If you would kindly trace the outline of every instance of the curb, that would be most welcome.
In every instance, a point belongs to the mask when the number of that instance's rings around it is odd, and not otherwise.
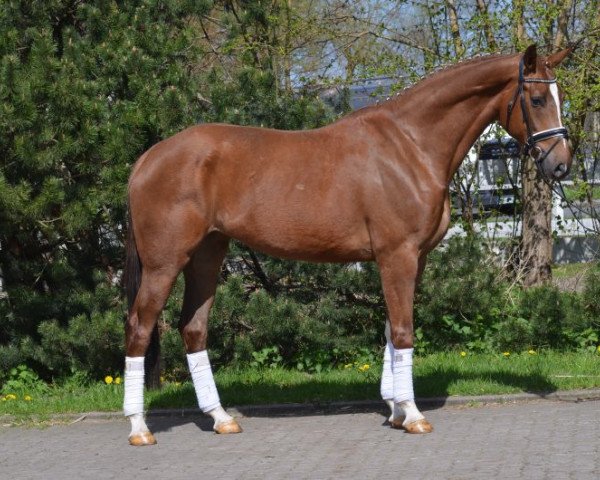
[[[416,398],[416,402],[423,411],[449,407],[531,402],[540,401],[553,401],[576,402],[600,400],[600,389],[564,391],[541,393],[525,393],[504,395],[430,397]],[[357,413],[379,412],[387,414],[388,408],[382,400],[368,400],[364,401],[341,401],[320,403],[257,405],[231,407],[227,409],[230,414],[234,416],[244,417],[310,415]],[[168,414],[167,412],[155,411],[155,415]],[[200,412],[195,409],[196,415]]]
[[[388,409],[382,400],[362,400],[360,401],[344,401],[258,405],[236,406],[227,408],[228,413],[235,417],[265,417],[308,416],[329,414],[368,413],[378,413],[387,414]],[[416,402],[423,411],[446,408],[465,406],[481,406],[499,404],[529,403],[542,401],[565,402],[571,402],[596,401],[600,400],[600,389],[579,390],[532,393],[524,393],[499,395],[463,396],[433,397],[416,398]],[[74,414],[63,414],[49,415],[47,419],[64,421],[68,423],[74,423],[88,419],[124,419],[122,412],[93,412]],[[146,412],[146,417],[196,417],[205,415],[197,408],[181,408],[179,409],[154,409]],[[0,420],[10,420],[11,416],[2,416]]]

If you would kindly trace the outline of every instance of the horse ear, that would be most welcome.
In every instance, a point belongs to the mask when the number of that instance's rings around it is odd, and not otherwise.
[[[537,64],[537,48],[535,44],[533,44],[528,47],[524,53],[523,57],[524,69],[524,74],[532,74],[536,72]]]
[[[547,67],[552,69],[561,63],[565,58],[571,54],[574,49],[573,45],[551,55],[547,58],[545,63]]]

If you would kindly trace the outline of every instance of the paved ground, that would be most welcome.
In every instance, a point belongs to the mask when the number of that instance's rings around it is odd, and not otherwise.
[[[380,412],[343,414],[247,417],[240,420],[245,431],[242,435],[219,436],[210,431],[210,423],[203,417],[151,417],[149,421],[159,441],[157,447],[131,448],[127,445],[128,423],[121,419],[89,419],[70,425],[57,425],[46,428],[0,427],[0,479],[108,479],[112,478],[177,479],[385,479],[389,478],[428,479],[600,479],[600,401],[575,402],[543,401],[520,404],[450,407],[429,410],[425,412],[436,428],[433,434],[422,436],[410,435],[383,425],[385,418]]]

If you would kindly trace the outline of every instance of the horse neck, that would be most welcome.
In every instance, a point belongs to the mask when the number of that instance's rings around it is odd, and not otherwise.
[[[497,57],[489,57],[442,71],[423,81],[405,94],[390,102],[387,108],[392,111],[396,126],[413,142],[419,156],[419,161],[431,164],[432,174],[447,186],[471,147],[487,126],[499,117],[501,98],[518,71],[518,59],[514,56]]]

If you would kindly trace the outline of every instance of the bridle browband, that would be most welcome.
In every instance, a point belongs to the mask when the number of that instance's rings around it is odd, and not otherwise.
[[[524,83],[538,83],[551,84],[556,83],[556,78],[551,79],[529,78],[524,78],[524,56],[522,56],[519,63],[519,72],[518,85],[512,100],[508,103],[507,120],[507,129],[509,125],[512,112],[518,96],[519,96],[523,119],[527,130],[527,140],[524,146],[526,153],[530,155],[535,161],[539,168],[544,160],[555,147],[561,139],[568,139],[568,132],[566,128],[562,127],[553,128],[532,134],[531,124],[525,100],[524,89]],[[536,146],[536,143],[553,137],[557,137],[556,141],[545,153],[541,148]],[[530,153],[535,147],[541,154],[536,158]]]

